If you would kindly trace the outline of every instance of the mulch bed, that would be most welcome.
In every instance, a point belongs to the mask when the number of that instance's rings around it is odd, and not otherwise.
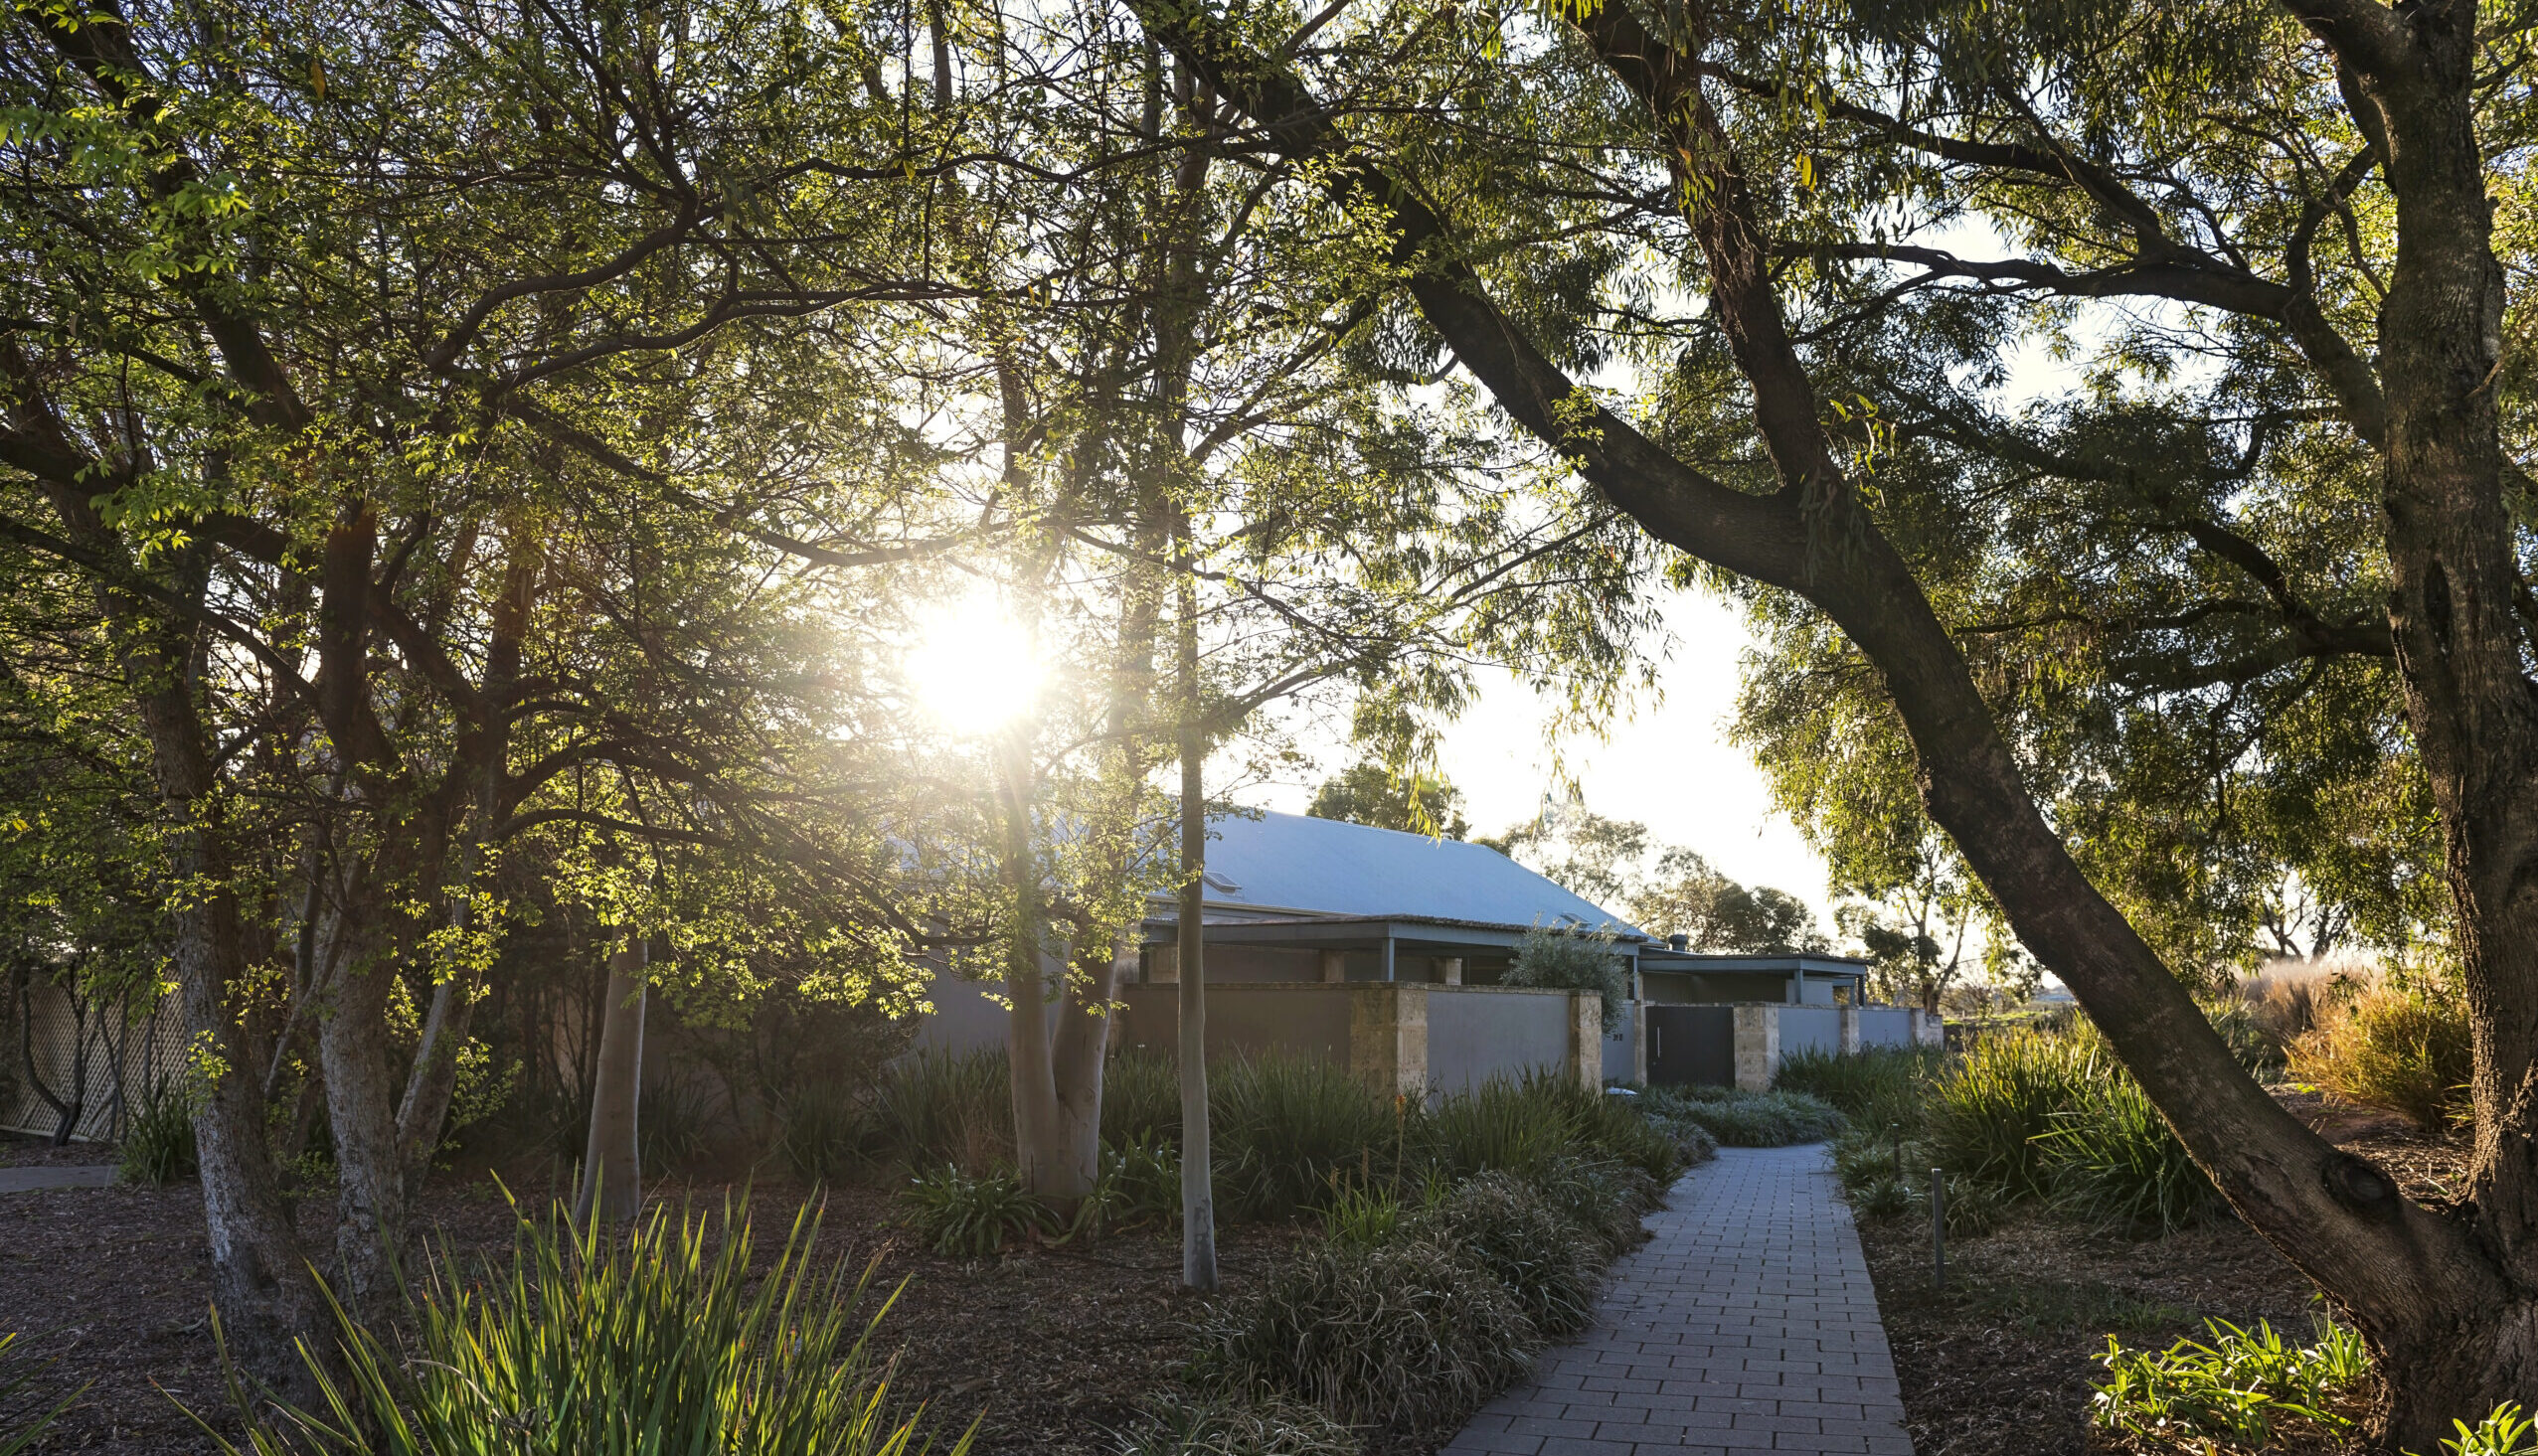
[[[1099,1241],[969,1262],[924,1253],[897,1224],[888,1189],[851,1187],[828,1192],[819,1244],[823,1258],[879,1262],[873,1289],[883,1295],[905,1281],[882,1329],[902,1353],[893,1388],[951,1433],[980,1417],[979,1452],[1079,1456],[1110,1451],[1142,1399],[1171,1385],[1197,1300],[1181,1292],[1177,1230],[1114,1235]],[[88,1387],[39,1449],[157,1456],[208,1454],[217,1448],[176,1405],[177,1400],[228,1428],[223,1382],[206,1320],[209,1268],[199,1188],[189,1182],[162,1189],[108,1188],[0,1196],[0,1332],[18,1330],[29,1353],[56,1361],[45,1376],[53,1388]],[[438,1178],[423,1198],[423,1220],[464,1258],[509,1249],[513,1215],[490,1179]],[[1293,1228],[1241,1226],[1220,1230],[1220,1261],[1228,1289],[1239,1289],[1298,1236]],[[752,1194],[760,1258],[771,1259],[806,1193],[798,1184],[758,1176]],[[665,1186],[654,1198],[718,1213],[738,1181]],[[303,1232],[323,1238],[328,1210],[303,1209]],[[22,1148],[0,1143],[0,1164]]]
[[[2163,1348],[2181,1338],[2204,1339],[2207,1317],[2252,1328],[2259,1319],[2303,1338],[2321,1309],[2310,1284],[2235,1218],[2148,1241],[2096,1232],[2029,1213],[1982,1237],[1947,1240],[1948,1288],[1935,1291],[1928,1217],[1860,1220],[1860,1233],[1896,1361],[1910,1433],[1918,1456],[2079,1456],[2124,1449],[2088,1426],[2089,1396],[2111,1334],[2129,1347]],[[2398,1120],[2323,1103],[2313,1094],[2277,1089],[2277,1096],[2334,1142],[2383,1166],[2414,1198],[2446,1206],[2462,1186],[2466,1150]]]

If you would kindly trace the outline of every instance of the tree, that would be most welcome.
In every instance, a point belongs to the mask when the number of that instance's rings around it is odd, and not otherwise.
[[[1793,895],[1770,887],[1748,888],[1720,874],[1695,852],[1675,846],[1660,854],[1653,872],[1635,889],[1628,899],[1630,918],[1643,929],[1661,936],[1684,935],[1690,948],[1719,952],[1779,955],[1824,951],[1830,947],[1816,927],[1813,909]]]
[[[1417,773],[1397,775],[1383,763],[1361,761],[1321,784],[1306,812],[1312,816],[1457,840],[1465,838],[1469,825],[1460,812],[1461,792],[1440,775]]]
[[[1325,36],[1308,62],[1215,11],[1138,5],[1152,33],[1240,104],[1265,148],[1321,164],[1335,211],[1382,217],[1402,292],[1510,416],[1702,569],[1750,581],[1847,641],[1912,748],[1922,800],[2032,953],[2070,986],[2231,1205],[2361,1324],[2389,1384],[2383,1442],[2428,1449],[2453,1416],[2522,1395],[2538,1377],[2538,1103],[2520,1095],[2538,1058],[2538,941],[2531,882],[2529,626],[2500,402],[2509,332],[2490,202],[2521,120],[2488,82],[2517,73],[2521,19],[2481,32],[2476,6],[2294,0],[2287,6],[2005,12],[1971,5],[1908,19],[1882,9],[1669,15],[1659,31],[1622,3],[1577,6],[1538,31],[1492,16],[1487,51],[1566,68],[1578,107],[1493,108],[1493,120],[1560,124],[1558,157],[1611,156],[1615,185],[1579,189],[1624,214],[1706,306],[1696,324],[1648,321],[1644,338],[1685,341],[1670,385],[1634,419],[1580,385],[1584,351],[1527,289],[1531,263],[1475,170],[1520,193],[1547,162],[1510,137],[1497,148],[1427,148],[1409,95],[1438,71],[1466,80],[1461,37],[1440,31],[1425,70],[1388,51],[1381,100],[1361,55]],[[1952,553],[1938,526],[1998,511],[1978,459],[2127,497],[2123,533],[2154,537],[2221,585],[2188,611],[2101,617],[2084,603],[2052,619],[2157,647],[2169,681],[2223,688],[2241,671],[2217,646],[2317,679],[2341,659],[2390,661],[2443,837],[2461,974],[2477,1023],[2474,1213],[2445,1219],[2405,1200],[2387,1174],[2317,1138],[2238,1069],[2180,982],[2041,810],[2010,729],[2050,736],[2055,717],[2019,718],[2027,678],[1986,651],[1993,637],[2050,635],[2036,614],[1998,631],[1949,609]],[[2296,385],[2295,408],[2267,404],[2233,455],[2294,484],[2357,483],[2380,513],[2281,519],[2282,545],[2332,541],[2350,523],[2386,570],[2385,612],[2346,613],[2228,516],[2229,493],[2172,491],[2166,471],[2107,467],[2165,455],[2038,456],[1951,417],[1947,371],[2005,291],[2056,300],[2130,294],[2208,310],[2233,357],[2217,395]],[[1971,261],[1891,236],[1898,206],[1964,197],[2029,255]],[[2322,283],[2318,241],[2341,235],[2350,262]],[[2188,404],[2185,435],[2230,434]],[[2375,360],[2345,335],[2377,318]],[[1501,52],[1505,24],[1541,49]],[[2379,188],[2366,232],[2355,198]]]
[[[1514,827],[1498,839],[1482,841],[1600,906],[1618,903],[1630,898],[1651,840],[1646,825],[1604,817],[1574,801],[1549,803],[1535,820]]]
[[[422,1168],[438,1141],[499,907],[489,888],[504,847],[573,824],[624,838],[799,850],[839,784],[788,779],[787,751],[816,758],[839,661],[798,650],[803,569],[853,573],[919,554],[872,485],[921,451],[859,413],[860,389],[815,320],[858,299],[926,292],[903,271],[924,204],[904,108],[857,82],[869,53],[858,27],[734,6],[668,25],[603,5],[494,15],[460,6],[313,11],[282,30],[254,7],[107,7],[17,10],[0,65],[10,114],[0,145],[20,186],[0,206],[9,261],[0,276],[0,532],[85,598],[47,670],[115,684],[114,728],[147,747],[169,955],[204,1080],[196,1121],[217,1298],[244,1357],[273,1378],[298,1376],[292,1341],[328,1326],[276,1180],[270,1099],[324,1103],[340,1175],[333,1261],[338,1287],[358,1307],[384,1297]],[[847,881],[869,923],[907,931],[873,881]],[[413,1044],[390,1013],[411,1000],[422,1010]],[[672,808],[647,824],[599,805]]]

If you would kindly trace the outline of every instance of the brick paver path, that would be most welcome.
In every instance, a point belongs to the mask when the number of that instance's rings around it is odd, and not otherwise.
[[[1618,1262],[1596,1325],[1576,1342],[1545,1352],[1530,1382],[1494,1400],[1445,1448],[1444,1456],[1735,1456],[1764,1452],[1857,1453],[1861,1456],[1911,1456],[1891,1357],[1853,1224],[1820,1145],[1775,1150],[1727,1149],[1672,1190],[1671,1207],[1648,1219],[1654,1238]]]

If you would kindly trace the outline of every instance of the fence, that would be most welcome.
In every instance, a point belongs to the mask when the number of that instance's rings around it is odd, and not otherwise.
[[[1799,1052],[1843,1053],[1879,1047],[1940,1046],[1945,1035],[1942,1017],[1915,1008],[1798,1006],[1776,1003],[1645,1005],[1637,1010],[1646,1045],[1644,1079],[1652,1083],[1732,1085],[1752,1090],[1768,1089],[1782,1056]]]
[[[0,1074],[0,1130],[59,1138],[67,1120],[73,1139],[105,1142],[120,1138],[128,1115],[183,1074],[187,1045],[181,1009],[173,996],[148,995],[114,999],[91,998],[53,983],[30,983],[0,992],[8,997],[0,1022],[6,1030],[5,1072]]]

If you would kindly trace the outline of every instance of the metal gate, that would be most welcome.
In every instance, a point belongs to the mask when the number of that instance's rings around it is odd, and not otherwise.
[[[1647,1077],[1650,1084],[1735,1085],[1735,1046],[1734,1007],[1725,1005],[1650,1005],[1644,1009],[1648,1037]]]

